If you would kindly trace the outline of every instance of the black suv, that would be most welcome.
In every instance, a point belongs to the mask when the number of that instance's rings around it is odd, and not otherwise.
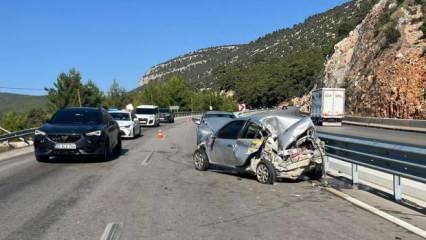
[[[64,108],[55,113],[52,118],[35,132],[34,143],[36,160],[42,162],[48,161],[50,156],[78,156],[82,155],[89,156],[96,156],[105,161],[109,160],[113,153],[117,154],[121,152],[121,142],[119,126],[112,118],[107,111],[101,108]]]

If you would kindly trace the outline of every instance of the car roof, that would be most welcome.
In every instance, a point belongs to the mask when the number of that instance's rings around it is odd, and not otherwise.
[[[158,108],[158,106],[154,105],[141,105],[137,106],[137,108]]]
[[[131,113],[129,111],[121,110],[114,110],[110,111],[107,112],[111,113],[129,113],[127,114]]]

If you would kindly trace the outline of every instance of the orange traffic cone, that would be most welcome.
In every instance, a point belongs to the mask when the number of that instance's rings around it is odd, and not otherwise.
[[[157,139],[162,140],[164,139],[164,135],[163,130],[159,129],[161,130],[158,130],[157,137]]]

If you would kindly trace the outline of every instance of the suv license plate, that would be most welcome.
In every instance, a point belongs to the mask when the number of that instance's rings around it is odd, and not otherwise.
[[[72,143],[56,143],[55,145],[55,149],[70,150],[75,150],[76,148],[76,144]]]

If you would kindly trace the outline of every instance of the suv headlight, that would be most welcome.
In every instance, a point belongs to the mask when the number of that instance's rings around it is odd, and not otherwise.
[[[47,134],[44,132],[39,130],[35,130],[35,135],[40,135],[44,136]]]
[[[132,126],[130,125],[125,125],[124,128],[130,128]]]
[[[84,135],[88,136],[101,136],[102,132],[100,130],[96,130],[98,131],[89,132]]]

